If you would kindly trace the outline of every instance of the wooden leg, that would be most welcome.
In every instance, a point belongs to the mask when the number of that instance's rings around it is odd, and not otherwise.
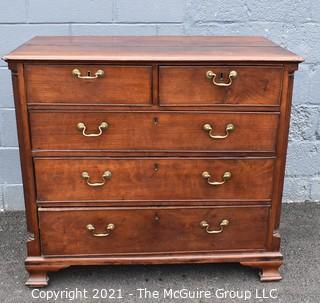
[[[49,278],[48,277],[47,272],[35,271],[29,271],[29,277],[25,284],[26,285],[30,287],[34,287],[38,288],[47,286]]]
[[[278,281],[282,279],[282,278],[279,272],[279,269],[283,262],[278,260],[274,261],[259,261],[245,262],[241,262],[241,265],[259,268],[260,270],[259,275],[262,282],[274,281]]]

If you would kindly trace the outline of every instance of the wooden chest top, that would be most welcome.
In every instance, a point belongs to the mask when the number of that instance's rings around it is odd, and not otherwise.
[[[94,61],[246,61],[251,62],[260,61],[264,62],[268,61],[275,62],[299,62],[304,61],[302,57],[298,56],[267,39],[262,37],[230,36],[213,36],[209,37],[199,36],[124,36],[49,36],[43,37],[39,36],[32,39],[4,57],[4,60],[27,60]]]

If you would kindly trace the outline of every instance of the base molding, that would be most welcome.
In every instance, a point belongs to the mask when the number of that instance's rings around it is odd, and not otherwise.
[[[175,264],[210,263],[239,263],[245,266],[256,267],[260,269],[260,281],[277,281],[281,279],[278,269],[282,264],[283,257],[280,252],[261,252],[247,253],[242,252],[238,253],[187,253],[173,254],[123,255],[101,256],[83,256],[47,257],[41,256],[27,257],[25,262],[26,270],[31,274],[25,285],[31,287],[44,287],[48,285],[48,272],[55,271],[72,266],[101,265],[120,265]]]

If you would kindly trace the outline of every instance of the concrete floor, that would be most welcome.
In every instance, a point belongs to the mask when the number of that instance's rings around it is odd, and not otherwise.
[[[0,303],[17,302],[155,302],[281,302],[300,303],[304,302],[315,303],[320,303],[320,204],[312,203],[304,203],[302,204],[284,204],[283,208],[281,229],[282,239],[282,250],[285,260],[285,264],[281,269],[283,281],[275,283],[260,283],[255,269],[244,267],[237,264],[180,265],[162,266],[127,266],[93,267],[74,267],[50,274],[50,286],[44,289],[49,296],[53,290],[81,290],[86,289],[89,299],[65,299],[51,300],[32,298],[32,290],[24,286],[24,282],[27,276],[23,263],[25,256],[25,221],[23,212],[0,213]],[[162,295],[164,289],[171,289],[210,290],[214,295],[212,299],[164,299]],[[100,290],[113,288],[122,290],[123,299],[92,299],[92,295],[95,288]],[[230,291],[247,291],[247,296],[252,295],[250,300],[232,299],[228,296],[224,300],[217,298],[215,292],[218,288]],[[139,298],[138,288],[160,291],[160,299],[143,299]],[[263,289],[267,295],[271,289],[275,289],[272,294],[278,295],[278,299],[262,299],[256,298],[256,290],[262,297]],[[40,295],[36,291],[35,296]],[[220,290],[217,295],[221,295]]]

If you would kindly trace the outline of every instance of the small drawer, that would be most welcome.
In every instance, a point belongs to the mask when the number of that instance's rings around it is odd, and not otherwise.
[[[89,201],[113,201],[117,202],[128,201],[137,201],[141,200],[154,202],[158,201],[183,200],[195,201],[200,200],[266,200],[271,199],[272,189],[272,181],[274,166],[274,159],[245,159],[241,158],[233,159],[193,158],[189,159],[183,158],[117,158],[34,158],[36,178],[37,197],[38,201]]]
[[[152,95],[151,91],[152,81],[152,67],[148,66],[122,66],[100,65],[89,65],[73,64],[71,65],[25,65],[25,71],[27,94],[27,99],[29,103],[61,103],[84,104],[139,105],[147,105],[152,103]]]
[[[168,151],[235,152],[275,152],[279,115],[271,113],[214,113],[170,112],[166,113],[155,112],[47,112],[30,112],[30,119],[33,150],[105,150],[112,151],[116,150],[125,151]]]
[[[269,105],[274,106],[279,105],[282,85],[282,77],[283,69],[279,67],[238,66],[237,66],[161,66],[159,72],[159,93],[160,105],[165,106],[201,106],[224,105]]]
[[[242,207],[219,207],[186,208],[178,207],[166,208],[162,207],[150,208],[60,208],[40,208],[39,213],[42,253],[46,255],[90,255],[147,253],[182,252],[241,251],[264,250],[265,246],[269,213],[269,207],[254,207],[244,206]]]

